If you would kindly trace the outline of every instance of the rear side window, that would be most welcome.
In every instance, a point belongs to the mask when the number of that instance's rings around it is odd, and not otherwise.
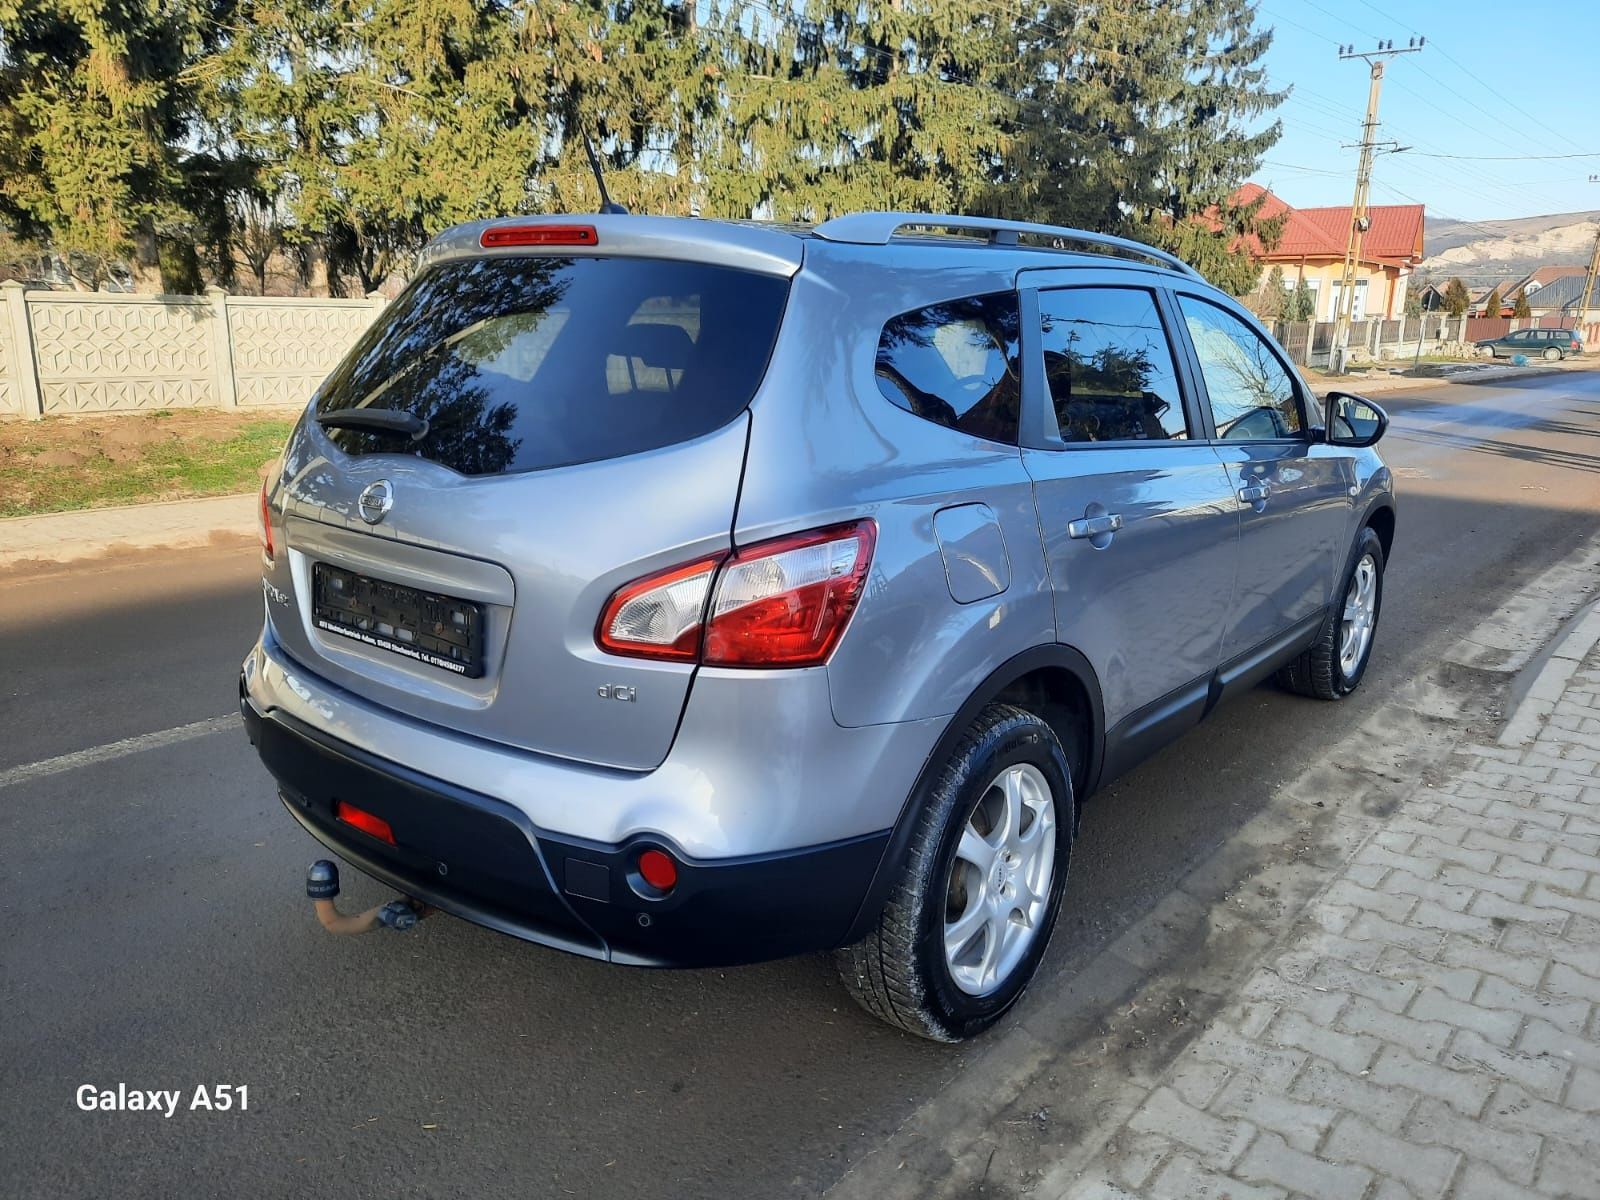
[[[1171,348],[1151,291],[1131,288],[1089,287],[1042,291],[1039,296],[1045,374],[1061,438],[1068,443],[1183,439],[1189,436]]]
[[[1019,314],[1015,292],[1005,292],[950,301],[902,314],[885,325],[877,351],[876,376],[879,389],[888,400],[916,416],[975,437],[1012,445],[1018,441],[1020,402]]]
[[[325,383],[316,401],[319,413],[359,407],[405,410],[428,419],[428,433],[416,444],[403,435],[332,429],[328,434],[346,453],[415,453],[468,475],[527,471],[619,457],[686,441],[725,425],[749,402],[763,377],[787,299],[788,280],[704,264],[626,258],[484,257],[441,264],[425,272],[387,309]]]

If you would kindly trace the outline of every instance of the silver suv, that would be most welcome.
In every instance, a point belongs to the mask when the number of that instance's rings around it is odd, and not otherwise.
[[[416,278],[320,387],[260,499],[266,624],[241,673],[241,707],[251,738],[296,820],[353,865],[442,910],[540,944],[630,965],[705,967],[835,948],[847,988],[873,1013],[918,1035],[957,1041],[996,1021],[1034,975],[1057,915],[1083,798],[1201,720],[1221,700],[1274,674],[1293,691],[1334,701],[1359,685],[1369,657],[1395,521],[1390,473],[1372,448],[1388,421],[1369,401],[1335,392],[1323,409],[1253,317],[1175,258],[1146,246],[1080,231],[970,218],[870,212],[806,228],[619,215],[499,220],[453,228],[429,245]]]

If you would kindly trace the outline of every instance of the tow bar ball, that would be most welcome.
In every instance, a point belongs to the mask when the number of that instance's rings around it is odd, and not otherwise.
[[[308,870],[306,880],[307,895],[313,902],[319,921],[325,929],[334,934],[361,934],[380,926],[402,932],[413,928],[428,911],[425,906],[409,898],[396,899],[356,915],[339,914],[334,902],[340,891],[338,867],[330,860],[318,860]]]

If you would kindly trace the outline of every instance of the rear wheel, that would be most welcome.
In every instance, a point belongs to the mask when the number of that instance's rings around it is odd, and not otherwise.
[[[950,1043],[972,1037],[995,1022],[1021,995],[1044,954],[1061,903],[1073,835],[1074,799],[1066,756],[1049,725],[1030,711],[995,703],[984,709],[939,770],[922,805],[906,859],[874,931],[863,941],[838,952],[837,963],[845,985],[857,1002],[879,1018],[919,1036]]]
[[[1559,360],[1563,357],[1562,352],[1558,347],[1547,347],[1543,353],[1543,358],[1547,361],[1555,361]]]
[[[1331,607],[1315,642],[1297,659],[1278,673],[1279,684],[1296,693],[1326,700],[1337,700],[1357,689],[1367,667],[1381,608],[1384,562],[1383,545],[1374,530],[1366,526],[1359,537],[1338,604]]]

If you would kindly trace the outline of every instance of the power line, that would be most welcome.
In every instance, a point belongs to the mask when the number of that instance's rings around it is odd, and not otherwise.
[[[1545,161],[1586,158],[1600,158],[1600,151],[1593,152],[1540,155],[1519,155],[1497,156],[1465,155],[1442,153],[1416,152],[1421,157],[1470,161]]]
[[[1418,64],[1417,70],[1436,85],[1474,108],[1504,129],[1521,137],[1527,137],[1528,133],[1509,122],[1503,115],[1489,110],[1436,76],[1425,67]],[[1346,17],[1342,17],[1312,0],[1302,0],[1306,5],[1333,21],[1336,26],[1350,28],[1376,39],[1377,35]],[[1303,23],[1262,6],[1261,12],[1292,25],[1320,39],[1331,41],[1335,40]],[[1547,125],[1507,99],[1508,107],[1514,108],[1531,122],[1531,128],[1538,131],[1541,139],[1548,141],[1552,132]],[[1397,86],[1426,101],[1430,99],[1397,81]],[[1462,71],[1468,70],[1445,51],[1440,51]],[[1515,149],[1515,146],[1492,134],[1485,134],[1497,142]],[[1366,3],[1367,8],[1375,13],[1381,11]]]
[[[1498,99],[1534,123],[1539,125],[1539,119],[1524,109],[1508,96],[1500,95]],[[1472,71],[1459,61],[1444,47],[1436,45],[1436,47],[1445,58],[1468,76],[1472,76]]]
[[[1419,65],[1417,69],[1422,75],[1484,115],[1499,122],[1501,126],[1517,134],[1516,128],[1501,115],[1490,111],[1473,99],[1431,73],[1426,68]],[[1546,139],[1550,132],[1549,127],[1541,123],[1536,123],[1535,127],[1540,133],[1541,137]]]

